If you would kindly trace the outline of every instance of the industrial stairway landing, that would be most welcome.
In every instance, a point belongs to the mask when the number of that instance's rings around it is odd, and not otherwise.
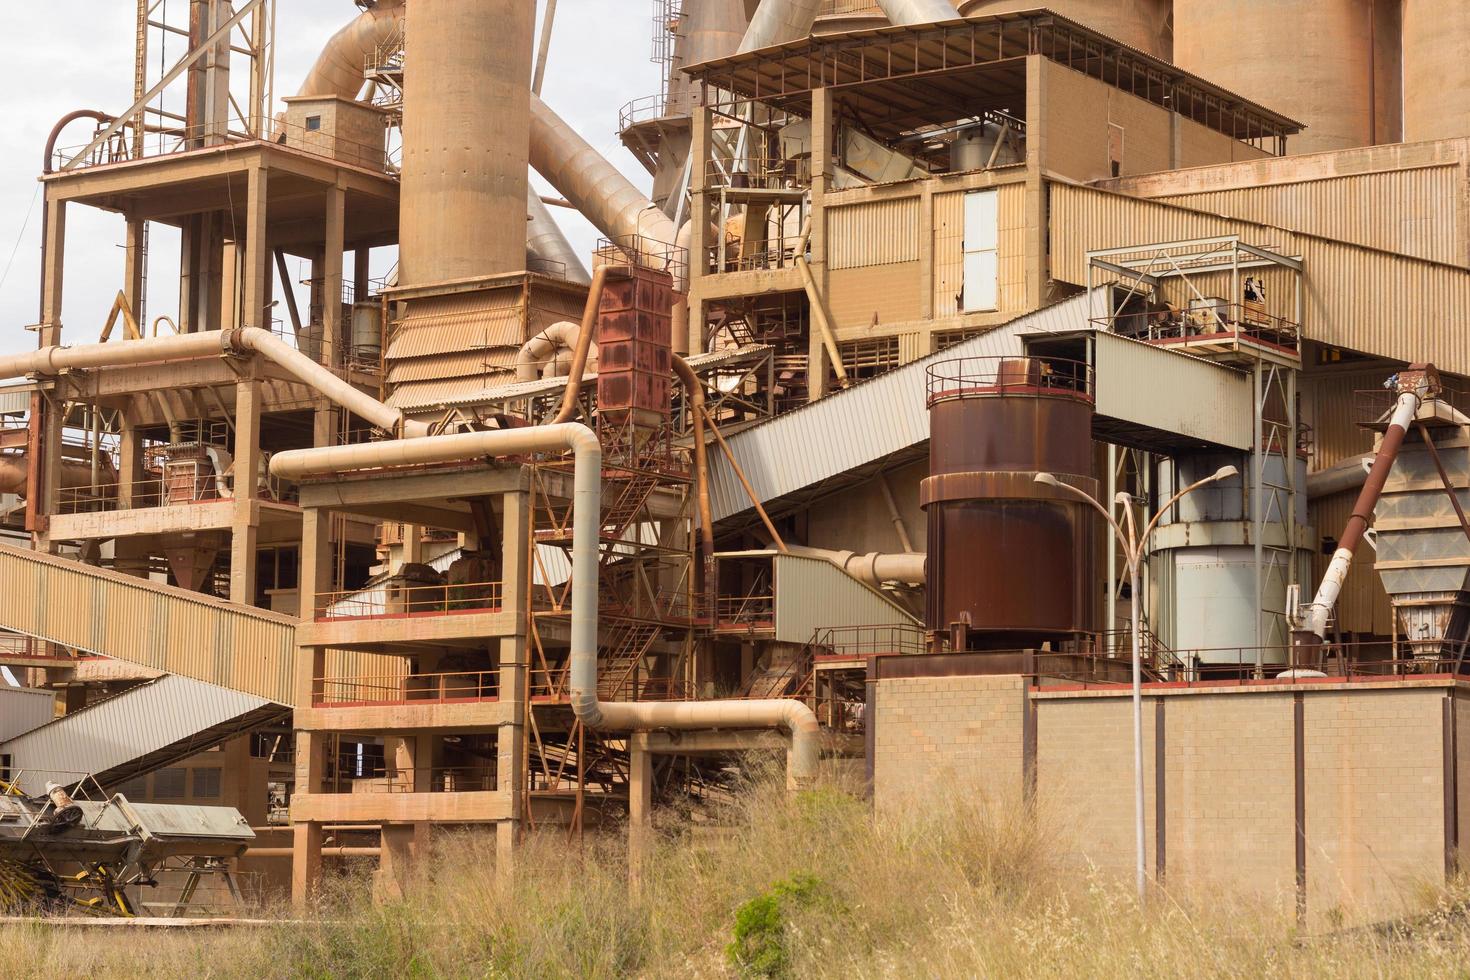
[[[0,545],[0,628],[87,652],[155,669],[288,707],[292,705],[296,619],[38,552]]]

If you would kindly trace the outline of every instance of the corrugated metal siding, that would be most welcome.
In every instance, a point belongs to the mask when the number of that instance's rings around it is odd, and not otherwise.
[[[1325,179],[1158,197],[1159,201],[1254,222],[1288,227],[1303,232],[1446,263],[1458,262],[1457,244],[1462,232],[1456,225],[1455,199],[1459,168],[1452,164],[1334,177]]]
[[[751,427],[728,438],[729,445],[762,501],[769,501],[928,441],[929,431],[925,383],[926,366],[938,360],[969,356],[997,356],[1021,353],[1020,334],[1086,329],[1089,303],[1080,295],[1021,317],[994,330],[827,397],[801,409]],[[749,501],[728,462],[718,454],[711,458],[710,484],[714,520],[722,520],[751,508]]]
[[[963,285],[964,191],[937,194],[933,198],[933,314],[936,318],[959,315]],[[997,186],[998,226],[997,249],[998,309],[1002,311],[1023,311],[1026,306],[1026,246],[1025,185],[1014,183]]]
[[[11,688],[0,685],[0,743],[48,723],[54,718],[56,702],[54,692],[24,688]]]
[[[1232,234],[1252,243],[1303,256],[1305,271],[1303,334],[1311,339],[1365,353],[1414,361],[1429,361],[1451,373],[1470,374],[1470,331],[1449,328],[1470,311],[1470,270],[1288,231],[1281,228],[1229,219],[1095,189],[1053,183],[1050,189],[1052,268],[1054,278],[1068,283],[1085,284],[1087,250]],[[1273,294],[1272,309],[1290,313],[1289,302],[1279,289]],[[1217,294],[1229,284],[1223,287],[1199,275],[1194,280]]]
[[[1252,381],[1244,374],[1218,365],[1108,333],[1096,333],[1096,410],[1099,415],[1157,428],[1245,451],[1253,445]]]
[[[4,743],[3,751],[11,755],[13,768],[56,773],[103,773],[271,705],[268,700],[175,675],[166,675],[57,719]]]
[[[795,555],[773,554],[775,585],[774,638],[779,641],[804,644],[811,640],[817,630],[828,627],[877,625],[897,623],[916,623],[914,617],[878,592],[857,581],[827,560]]]
[[[933,199],[933,313],[935,317],[953,316],[959,313],[963,281],[964,192],[936,194]]]
[[[291,705],[295,648],[295,619],[88,566],[70,560],[0,545],[0,627],[99,655],[108,656],[242,692],[285,705]]]
[[[523,292],[518,286],[494,290],[415,300],[408,303],[406,315],[395,324],[384,356],[393,359],[508,345],[518,346],[525,340],[521,335],[523,320],[522,302]]]
[[[1356,424],[1353,408],[1355,391],[1379,389],[1389,373],[1383,369],[1366,371],[1338,371],[1304,374],[1300,382],[1302,420],[1311,427],[1312,447],[1311,470],[1321,470],[1341,461],[1373,450],[1373,433]]]
[[[908,197],[826,208],[828,255],[829,268],[837,270],[915,261],[919,259],[920,197]]]

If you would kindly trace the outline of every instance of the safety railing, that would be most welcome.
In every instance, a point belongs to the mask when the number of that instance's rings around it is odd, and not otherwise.
[[[624,132],[638,125],[660,119],[689,116],[698,104],[696,90],[687,88],[670,97],[666,91],[632,100],[622,106],[619,111],[619,133]]]
[[[1177,343],[1245,340],[1291,353],[1299,352],[1300,328],[1298,323],[1266,312],[1264,303],[1247,302],[1240,304],[1219,303],[1186,309],[1171,306],[1158,310],[1120,313],[1109,317],[1095,318],[1091,321],[1102,330],[1162,345]]]
[[[756,247],[747,247],[741,242],[729,242],[724,247],[714,246],[707,249],[706,271],[710,273],[731,272],[792,268],[796,268],[796,259],[804,254],[807,242],[800,234],[782,237],[766,239]]]
[[[355,140],[331,131],[287,122],[283,118],[272,123],[270,133],[263,138],[232,130],[214,145],[238,144],[259,141],[283,145],[291,149],[379,172],[385,172],[387,152],[386,125],[382,141]],[[171,156],[193,151],[214,148],[204,146],[204,130],[202,126],[178,126],[165,131],[150,132],[141,156],[134,154],[132,126],[124,126],[115,134],[95,147],[71,169],[76,170],[149,158]],[[54,150],[51,162],[52,168],[59,171],[90,146],[90,142]]]
[[[491,766],[465,766],[413,767],[379,766],[371,776],[345,776],[328,781],[329,792],[383,794],[468,792],[483,792],[496,790],[496,769]]]
[[[496,701],[499,695],[499,676],[497,671],[452,671],[448,672],[401,675],[387,674],[341,677],[322,677],[314,680],[313,707],[335,707],[461,703]]]
[[[1092,368],[1085,363],[1061,358],[1033,357],[961,357],[940,361],[926,370],[927,400],[929,405],[948,398],[996,395],[1016,395],[1065,396],[1092,401],[1094,393]]]
[[[373,588],[319,594],[314,613],[315,621],[331,621],[441,615],[493,611],[501,609],[502,582],[486,582],[407,585],[388,582]]]
[[[817,661],[838,659],[843,660],[880,656],[922,654],[928,652],[924,630],[915,624],[895,624],[831,627],[818,630],[809,645]]]
[[[1385,387],[1374,389],[1354,390],[1353,395],[1353,421],[1360,426],[1384,425],[1391,414],[1400,396],[1396,390]],[[1463,413],[1470,409],[1470,392],[1452,383],[1447,383],[1441,378],[1441,391],[1434,395],[1435,400],[1446,404]]]
[[[102,659],[88,656],[75,657],[65,648],[35,637],[18,634],[0,634],[0,659],[12,661],[33,659],[31,660],[50,662],[61,660],[72,661]]]
[[[748,632],[771,628],[774,622],[774,595],[749,595],[745,596],[721,596],[716,598],[714,607],[715,617],[714,629],[718,632]]]

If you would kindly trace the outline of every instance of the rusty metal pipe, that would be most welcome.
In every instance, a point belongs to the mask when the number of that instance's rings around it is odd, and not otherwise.
[[[705,436],[706,401],[703,384],[685,359],[677,354],[671,356],[674,372],[684,384],[689,401],[693,422],[696,482],[701,530],[701,541],[706,561],[713,557],[715,551],[711,501],[709,489],[707,446]]]
[[[602,293],[611,267],[604,265],[596,268],[593,274],[584,311],[562,402],[552,424],[568,423],[576,413],[578,398],[595,331]]]
[[[1300,611],[1298,628],[1294,632],[1294,646],[1311,647],[1325,639],[1328,621],[1349,571],[1355,550],[1368,526],[1369,520],[1404,440],[1408,425],[1412,423],[1422,401],[1420,393],[1416,388],[1400,394],[1366,480],[1358,497],[1312,603]]]

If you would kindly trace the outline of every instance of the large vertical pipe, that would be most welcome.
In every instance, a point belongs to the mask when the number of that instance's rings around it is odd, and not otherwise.
[[[950,0],[877,0],[878,4],[893,25],[925,24],[957,19],[959,15]]]
[[[495,274],[524,268],[529,123],[534,4],[499,0],[413,0],[408,9],[400,234],[400,285],[409,286]]]
[[[823,5],[822,0],[763,0],[751,20],[737,51],[742,53],[808,36],[817,15]]]

